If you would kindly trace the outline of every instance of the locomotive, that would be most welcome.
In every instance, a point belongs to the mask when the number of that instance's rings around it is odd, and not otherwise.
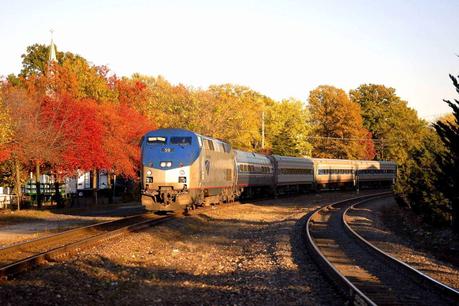
[[[300,192],[325,188],[335,188],[369,186],[391,186],[395,180],[397,165],[392,161],[369,161],[292,157],[276,155],[266,155],[235,150],[226,142],[182,129],[158,129],[147,133],[142,139],[141,146],[141,202],[147,208],[153,210],[176,210],[234,201],[236,198],[251,197],[258,194],[275,195],[292,192]]]

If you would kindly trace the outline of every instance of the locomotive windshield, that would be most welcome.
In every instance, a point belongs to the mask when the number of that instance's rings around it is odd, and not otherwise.
[[[147,138],[147,143],[152,144],[166,144],[167,140],[167,138],[166,137],[156,136],[151,136]]]
[[[170,142],[171,144],[186,145],[191,145],[192,142],[192,138],[190,137],[171,137]]]

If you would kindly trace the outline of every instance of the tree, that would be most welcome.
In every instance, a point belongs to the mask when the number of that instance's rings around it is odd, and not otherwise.
[[[350,91],[350,97],[352,101],[360,105],[363,122],[364,127],[370,131],[377,144],[376,158],[382,160],[393,160],[402,165],[410,158],[410,150],[419,149],[422,145],[422,138],[425,133],[428,123],[418,118],[416,111],[407,106],[407,102],[402,100],[397,96],[394,88],[387,87],[383,85],[369,84],[363,84],[356,89]]]
[[[59,114],[65,111],[68,106],[61,103],[57,103],[50,97],[45,94],[46,90],[44,79],[44,75],[38,76],[34,76],[22,81],[22,87],[12,86],[9,85],[4,88],[3,97],[11,117],[11,124],[12,136],[8,142],[8,147],[15,161],[22,164],[19,168],[33,169],[36,174],[35,178],[37,195],[37,203],[40,208],[42,199],[39,179],[42,166],[45,164],[53,164],[57,162],[66,143],[69,139],[65,137],[63,129],[55,121]],[[15,175],[19,176],[19,172]]]
[[[314,143],[313,156],[317,157],[332,158],[355,159],[372,159],[371,153],[373,144],[371,140],[371,136],[362,124],[362,118],[360,114],[360,106],[350,100],[346,93],[341,89],[331,86],[322,85],[311,91],[309,97],[309,109],[311,116],[312,133],[314,137]]]
[[[261,115],[265,97],[247,87],[230,84],[225,84],[221,85],[213,85],[208,88],[208,92],[213,101],[209,117],[206,117],[208,121],[207,126],[209,135],[220,139],[229,140],[234,147],[245,150],[258,150],[261,146]]]
[[[452,213],[453,229],[457,232],[459,232],[459,101],[455,99],[453,102],[449,100],[444,100],[452,109],[455,120],[452,122],[445,122],[439,121],[433,125],[438,134],[446,149],[446,150],[437,156],[437,160],[439,167],[436,177],[437,177],[436,186],[445,196],[449,201],[452,208]],[[457,93],[459,93],[459,84],[457,78],[451,75],[450,76]]]
[[[311,129],[308,123],[309,115],[307,110],[301,101],[293,99],[287,99],[289,100],[284,100],[279,103],[274,103],[266,108],[266,146],[271,148],[272,154],[276,154],[290,156],[310,156],[311,154],[312,147],[308,139],[309,134]]]
[[[19,75],[20,77],[27,78],[33,75],[45,74],[49,60],[49,46],[42,44],[34,44],[26,48],[26,53],[22,54],[22,63],[23,67]],[[56,56],[59,64],[62,64],[64,56],[64,52],[56,52]]]
[[[12,136],[12,123],[10,115],[7,108],[5,106],[3,102],[2,95],[0,94],[0,162],[8,158],[9,154],[9,150],[6,148],[6,144],[11,140]],[[1,86],[0,88],[0,92],[1,92]]]
[[[423,144],[419,147],[410,151],[410,157],[403,166],[403,189],[397,187],[404,192],[398,195],[406,198],[405,202],[417,213],[422,215],[425,221],[435,225],[442,225],[446,224],[450,213],[447,202],[443,195],[435,185],[438,172],[436,160],[436,156],[443,153],[445,149],[438,135],[433,128],[427,128],[424,135],[421,140]]]
[[[20,199],[21,185],[26,177],[23,172],[36,170],[37,194],[40,195],[39,175],[41,170],[54,175],[58,194],[58,182],[65,176],[71,176],[80,171],[90,171],[94,173],[101,169],[130,178],[136,178],[140,155],[138,144],[142,135],[148,130],[154,128],[153,118],[149,123],[146,116],[155,112],[155,108],[148,108],[148,101],[152,96],[146,85],[140,80],[119,79],[111,75],[107,67],[90,65],[87,60],[80,56],[69,52],[57,52],[57,62],[49,62],[48,47],[36,44],[29,47],[23,56],[23,68],[19,76],[10,75],[4,83],[0,84],[0,161],[4,161],[0,166],[15,175],[14,184]],[[182,85],[172,88],[173,102],[180,100],[184,106],[188,103],[181,98],[190,95],[187,88]],[[93,175],[93,188],[97,200],[96,176]],[[39,206],[41,198],[37,196]],[[2,175],[1,180],[6,181]],[[163,101],[158,101],[159,106]]]

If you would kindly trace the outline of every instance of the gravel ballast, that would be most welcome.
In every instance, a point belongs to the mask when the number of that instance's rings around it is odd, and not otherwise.
[[[198,304],[249,305],[253,304],[338,305],[345,303],[305,251],[301,235],[304,225],[304,216],[320,205],[341,199],[355,197],[355,193],[334,193],[312,194],[286,199],[276,199],[230,206],[221,205],[214,209],[201,212],[197,210],[190,216],[170,221],[142,232],[138,232],[114,239],[92,248],[84,250],[68,259],[63,259],[23,274],[14,279],[0,281],[0,298],[4,305],[29,304],[78,304],[132,305],[145,304]]]

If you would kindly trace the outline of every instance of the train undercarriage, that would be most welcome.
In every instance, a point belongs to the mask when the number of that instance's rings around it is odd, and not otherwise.
[[[148,210],[157,211],[172,211],[193,209],[197,207],[215,205],[221,203],[227,203],[234,202],[241,194],[242,190],[237,188],[229,187],[231,188],[207,189],[195,189],[191,190],[187,189],[183,190],[176,190],[172,188],[162,188],[158,190],[148,190],[143,192],[141,196],[141,202]]]

